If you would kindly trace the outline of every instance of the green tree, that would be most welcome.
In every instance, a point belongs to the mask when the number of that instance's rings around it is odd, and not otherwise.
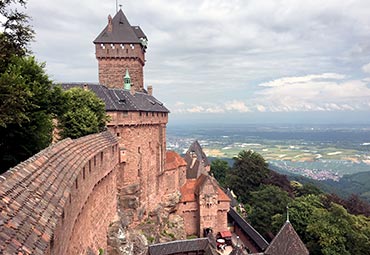
[[[307,226],[311,223],[312,219],[312,215],[314,210],[320,208],[324,208],[324,207],[319,196],[310,194],[306,196],[302,196],[295,199],[288,204],[289,209],[289,218],[296,231],[302,240],[302,241],[306,243],[312,239],[307,232]],[[286,211],[282,214],[275,215],[272,224],[273,233],[277,233],[283,224],[286,220]]]
[[[65,93],[59,88],[52,87],[52,83],[44,72],[44,65],[37,62],[33,57],[29,56],[28,44],[33,38],[33,31],[28,23],[29,17],[16,8],[17,3],[25,8],[26,0],[2,0],[0,4],[1,27],[0,36],[0,173],[28,158],[49,145],[52,138],[52,119],[59,116],[66,128],[71,127],[71,133],[76,137],[101,130],[105,124],[105,116],[104,105],[94,97],[86,97],[84,92],[81,100],[71,93]],[[70,124],[69,120],[73,120],[75,125]],[[75,128],[80,125],[80,129]]]
[[[73,88],[63,93],[65,94],[62,96],[64,97],[66,106],[63,113],[58,117],[59,123],[60,134],[62,138],[70,137],[71,138],[78,138],[83,136],[101,131],[105,128],[106,122],[108,118],[105,111],[105,104],[91,91],[80,88]]]
[[[229,166],[227,161],[219,159],[216,159],[211,162],[211,168],[210,172],[214,175],[215,179],[218,181],[221,186],[225,187],[226,175],[230,167]]]
[[[369,246],[370,248],[370,218],[363,216],[356,216],[348,213],[343,206],[333,203],[327,206],[322,202],[326,202],[325,195],[311,195],[302,196],[297,198],[289,204],[290,221],[300,237],[310,251],[311,255],[358,254],[370,254]],[[285,220],[284,214],[274,215],[273,224],[274,232],[276,233]]]
[[[51,110],[49,107],[52,103],[52,84],[45,73],[42,64],[37,63],[33,57],[23,57],[13,56],[4,72],[0,73],[0,107],[1,111],[0,118],[0,171],[2,172],[22,161],[49,145],[51,138],[52,125]]]
[[[236,193],[243,203],[247,203],[249,200],[249,196],[250,192],[258,190],[261,184],[267,177],[270,171],[267,164],[262,156],[255,152],[242,150],[237,157],[234,157],[234,162],[233,166],[228,173],[226,177],[226,182],[229,187]]]
[[[2,18],[0,21],[0,27],[2,27],[2,31],[0,33],[0,72],[2,73],[10,62],[11,58],[15,55],[16,56],[24,56],[28,51],[27,46],[34,36],[34,32],[29,24],[28,25],[29,17],[25,13],[21,12],[16,8],[16,4],[20,5],[23,7],[25,7],[27,1],[23,0],[2,0],[0,3],[0,15]]]
[[[272,230],[271,226],[273,221],[273,217],[278,214],[283,214],[286,210],[287,205],[292,201],[287,192],[282,190],[278,187],[271,185],[267,185],[257,191],[251,192],[249,201],[252,209],[248,217],[252,225],[261,233],[266,235],[268,233]]]
[[[24,7],[27,2],[23,0],[4,0],[0,2],[0,17],[3,17],[0,21],[0,27],[3,29],[0,32],[0,113],[0,127],[6,127],[8,124],[21,123],[28,120],[25,112],[29,106],[30,91],[24,88],[24,81],[16,65],[17,58],[22,57],[28,52],[27,47],[28,43],[33,39],[33,31],[28,22],[28,16],[21,12],[16,7],[15,9],[17,3]]]
[[[301,187],[297,187],[296,191],[295,189],[296,196],[303,196],[311,194],[316,195],[322,194],[323,193],[318,187],[311,183],[305,183],[307,184],[303,184]]]
[[[361,217],[352,215],[347,212],[343,206],[333,203],[328,210],[322,208],[318,208],[313,211],[311,223],[307,227],[307,231],[313,240],[308,242],[308,247],[317,246],[321,249],[321,254],[327,255],[358,254],[362,254],[366,255],[370,253],[369,247],[370,243],[369,226],[369,219],[362,216]]]

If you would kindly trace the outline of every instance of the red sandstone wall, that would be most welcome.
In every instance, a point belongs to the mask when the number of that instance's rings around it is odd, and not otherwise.
[[[189,235],[199,235],[198,231],[199,227],[199,223],[198,206],[197,202],[183,202],[179,204],[179,206],[177,212],[180,215],[184,218],[185,230],[186,234]]]
[[[119,161],[118,146],[116,144],[101,150],[97,146],[93,156],[85,159],[85,164],[80,166],[76,166],[76,169],[79,173],[72,186],[64,210],[64,215],[58,223],[54,235],[54,244],[51,250],[51,254],[87,254],[88,249],[97,252],[100,247],[106,249],[107,242],[106,237],[107,230],[110,222],[112,222],[116,213],[117,203],[116,196],[117,192],[116,185],[116,178]]]
[[[143,67],[145,64],[145,55],[141,45],[137,44],[132,45],[128,44],[113,44],[113,48],[111,44],[96,44],[96,58],[98,59],[99,77],[99,83],[108,86],[108,87],[123,88],[123,77],[125,73],[128,68],[132,83],[136,90],[141,90],[143,87]]]
[[[186,174],[186,166],[180,166],[174,169],[164,171],[160,176],[159,174],[159,195],[161,196],[177,192],[179,191],[181,186],[185,183],[186,179],[185,180]]]
[[[160,182],[159,183],[159,188],[160,186],[159,192],[161,197],[172,193],[179,192],[180,189],[184,184],[186,180],[186,163],[182,157],[173,151],[167,151],[166,154],[165,171],[160,174],[159,177]]]
[[[125,163],[118,180],[118,190],[133,184],[140,184],[140,195],[139,199],[140,205],[145,207],[147,213],[155,208],[161,200],[160,194],[164,187],[160,187],[160,178],[159,176],[163,174],[166,151],[166,143],[165,139],[166,125],[168,118],[167,113],[137,112],[110,112],[109,115],[113,118],[108,125],[109,130],[116,135],[119,140],[121,151],[121,161]]]
[[[161,175],[160,176],[160,185],[159,183],[160,189],[160,194],[166,195],[167,194],[173,193],[179,190],[179,185],[178,187],[179,181],[177,168],[172,170],[167,170]]]
[[[220,201],[218,205],[217,218],[217,223],[214,228],[214,232],[225,231],[228,229],[227,214],[227,213],[229,210],[230,206],[230,202],[226,201]]]
[[[88,254],[89,249],[93,251],[95,255],[100,248],[106,249],[106,242],[108,227],[116,215],[117,196],[116,198],[116,169],[106,176],[97,184],[95,186],[92,192],[85,203],[83,208],[76,220],[73,231],[72,229],[73,235],[68,248],[67,254]]]

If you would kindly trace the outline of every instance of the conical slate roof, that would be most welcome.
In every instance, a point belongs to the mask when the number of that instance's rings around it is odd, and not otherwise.
[[[264,253],[266,255],[308,255],[309,253],[307,249],[289,221],[287,221],[275,237],[267,248]]]
[[[122,10],[119,10],[112,20],[112,29],[110,32],[107,25],[99,35],[94,41],[95,44],[102,43],[131,43],[135,44],[137,43],[141,43],[140,38],[147,38],[139,26],[131,26],[129,22],[124,14]]]

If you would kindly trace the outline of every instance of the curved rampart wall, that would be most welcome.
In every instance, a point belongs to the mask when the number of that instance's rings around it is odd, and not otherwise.
[[[106,235],[108,226],[116,214],[116,178],[119,162],[118,141],[108,131],[74,140],[67,139],[47,148],[26,161],[9,170],[0,177],[0,254],[86,254],[90,251],[96,253],[98,249],[106,247]]]

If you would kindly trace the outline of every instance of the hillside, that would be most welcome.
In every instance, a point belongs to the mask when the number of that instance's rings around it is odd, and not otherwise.
[[[343,193],[347,195],[350,194],[358,194],[361,198],[370,202],[370,171],[368,172],[362,172],[343,176],[338,182],[337,182],[330,180],[322,181],[325,187],[333,189],[332,190],[332,191],[339,195],[339,194]]]
[[[370,254],[368,248],[370,244],[370,204],[351,194],[352,191],[362,192],[368,189],[367,183],[370,177],[370,173],[346,176],[341,183],[319,181],[281,171],[275,167],[271,167],[260,154],[249,150],[240,152],[233,160],[232,166],[229,161],[214,159],[211,164],[211,172],[220,184],[231,189],[237,197],[240,204],[239,209],[244,215],[245,219],[260,233],[269,241],[278,233],[281,225],[287,220],[287,209],[289,213],[289,220],[312,255],[346,254]],[[345,188],[345,192],[340,191],[341,187]],[[338,195],[330,194],[335,191]]]

